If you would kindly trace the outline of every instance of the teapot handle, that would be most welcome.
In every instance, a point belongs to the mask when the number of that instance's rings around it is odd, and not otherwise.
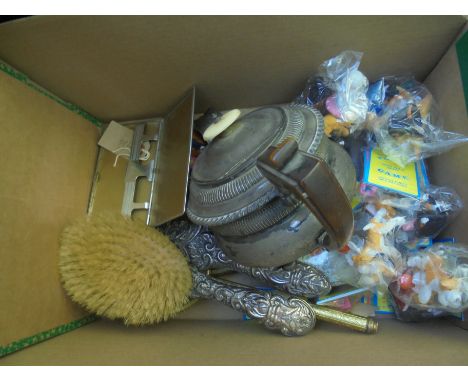
[[[297,142],[293,139],[287,139],[278,146],[271,146],[258,158],[257,165],[264,176],[285,194],[293,194],[307,206],[326,230],[327,236],[321,244],[329,249],[338,249],[344,246],[349,240],[353,232],[354,220],[351,205],[344,191],[326,162],[321,158],[299,150]],[[286,173],[282,170],[295,156],[300,156],[301,166]]]

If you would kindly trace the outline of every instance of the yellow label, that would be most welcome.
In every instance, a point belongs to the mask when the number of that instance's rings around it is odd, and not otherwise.
[[[385,292],[379,291],[377,291],[377,308],[379,312],[384,313],[391,313],[394,311],[389,300],[388,291],[387,289]]]
[[[389,307],[390,305],[390,303],[388,297],[388,293],[387,291],[383,292],[381,291],[377,291],[377,306],[383,308]]]
[[[409,163],[405,168],[400,167],[393,162],[387,159],[385,155],[379,150],[375,149],[370,152],[370,161],[367,182],[372,184],[408,194],[418,196],[418,178],[415,163]]]
[[[359,205],[361,203],[361,199],[358,197],[356,196],[355,195],[351,201],[351,206],[353,210],[357,205]]]

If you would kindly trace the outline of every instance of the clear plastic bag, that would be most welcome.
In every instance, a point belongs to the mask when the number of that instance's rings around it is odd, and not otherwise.
[[[410,77],[398,77],[394,76],[383,78],[371,85],[367,94],[369,101],[369,113],[367,119],[367,125],[374,132],[377,143],[388,158],[403,168],[409,163],[445,152],[458,145],[468,141],[468,137],[457,133],[445,131],[442,125],[441,117],[436,104],[431,94],[425,86]]]
[[[295,103],[303,104],[314,107],[320,111],[324,115],[328,114],[325,104],[326,99],[333,95],[335,91],[326,85],[326,81],[323,77],[317,76],[309,78],[304,89],[299,97],[296,98]]]
[[[320,248],[315,251],[310,255],[301,258],[300,261],[310,265],[322,271],[333,286],[348,285],[356,285],[359,278],[359,274],[357,270],[345,255],[345,253],[337,251],[330,251]]]
[[[403,270],[404,264],[403,256],[393,243],[395,242],[394,235],[396,230],[406,222],[405,218],[400,216],[394,216],[390,210],[385,208],[381,208],[373,214],[363,211],[356,215],[357,230],[351,239],[348,243],[349,250],[345,255],[350,263],[353,265],[359,274],[359,277],[354,285],[358,287],[375,287],[386,288],[393,279]]]
[[[455,191],[448,187],[429,186],[425,191],[414,207],[413,217],[414,219],[413,225],[416,237],[427,237],[434,238],[459,214],[463,207],[463,203]]]
[[[335,91],[335,96],[328,99],[327,109],[336,117],[344,121],[352,124],[351,131],[365,121],[368,108],[368,100],[366,95],[369,85],[368,80],[364,74],[358,70],[363,55],[361,52],[349,51],[345,51],[340,54],[326,61],[320,66],[319,75],[326,79],[329,87]]]
[[[422,310],[408,306],[406,304],[390,293],[389,294],[389,300],[394,312],[396,319],[406,322],[421,322],[429,320],[434,318],[443,317],[451,314],[443,310],[437,309],[432,309]]]
[[[393,209],[395,215],[405,218],[405,223],[396,229],[394,234],[395,246],[401,251],[411,249],[417,249],[418,247],[430,245],[432,240],[446,228],[460,212],[463,207],[463,202],[455,191],[448,187],[443,187],[429,185],[424,190],[419,198],[413,197],[406,197],[399,194],[384,191],[376,187],[372,188],[373,192],[366,191],[362,198],[366,204],[366,209],[373,211],[382,206]]]
[[[359,65],[362,57],[362,53],[351,51],[345,51],[340,54],[322,63],[318,71],[317,75],[309,79],[304,90],[294,102],[316,107],[325,117],[325,131],[328,137],[332,136],[345,137],[356,130],[365,122],[369,103],[366,95],[369,83],[365,75],[358,70]]]
[[[405,305],[404,310],[409,307],[422,310],[435,309],[454,313],[458,313],[468,308],[468,247],[457,244],[441,244],[431,246],[408,256],[405,269],[398,278],[390,284],[389,289],[396,298]]]
[[[350,284],[359,287],[385,287],[403,272],[405,265],[405,259],[404,254],[432,244],[433,239],[456,217],[463,207],[463,203],[455,191],[447,187],[427,186],[419,198],[403,196],[399,194],[388,192],[376,187],[366,188],[361,186],[362,204],[354,210],[355,226],[353,236],[348,244],[349,250],[345,255],[349,263],[355,268],[359,275],[356,280],[352,280]]]
[[[361,204],[361,208],[355,211],[355,230],[353,236],[346,246],[338,251],[317,250],[309,256],[300,259],[321,270],[334,286],[346,284],[361,288],[380,287],[385,290],[389,283],[403,270],[404,262],[400,253],[394,246],[393,231],[405,221],[400,218],[394,219],[388,214],[389,209],[382,207],[378,211],[370,212],[365,209],[365,205]]]
[[[386,289],[390,283],[401,275],[405,268],[405,254],[431,245],[433,240],[458,214],[463,207],[463,203],[455,191],[447,187],[427,186],[420,197],[407,197],[400,194],[385,191],[377,187],[363,184],[368,187],[360,187],[362,201],[354,211],[355,226],[352,238],[345,247],[338,251],[331,251],[320,249],[300,260],[321,270],[334,286],[346,284],[359,287]]]

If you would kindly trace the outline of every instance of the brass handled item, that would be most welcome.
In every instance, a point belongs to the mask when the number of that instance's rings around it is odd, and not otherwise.
[[[316,305],[312,305],[312,308],[318,320],[324,321],[341,326],[342,326],[361,332],[369,334],[373,334],[377,333],[378,329],[378,322],[370,317],[364,317],[344,312],[330,308]]]
[[[363,317],[322,306],[315,305],[298,298],[287,298],[280,295],[245,287],[238,284],[212,278],[203,273],[207,270],[221,267],[248,274],[252,277],[273,284],[277,289],[281,289],[293,295],[307,297],[315,297],[329,292],[330,285],[326,278],[321,272],[310,266],[300,263],[293,263],[287,266],[274,268],[268,268],[248,267],[237,263],[226,257],[224,253],[216,244],[214,236],[205,228],[192,223],[183,217],[160,226],[159,229],[171,239],[183,252],[188,258],[193,268],[198,270],[192,272],[194,283],[192,297],[200,297],[214,299],[246,314],[251,318],[258,320],[270,329],[278,329],[285,335],[291,336],[303,335],[314,327],[316,319],[370,334],[376,333],[378,329],[378,323],[371,318]]]
[[[193,287],[192,292],[192,298],[200,298],[213,299],[226,305],[238,311],[245,313],[249,318],[257,320],[267,328],[273,330],[279,330],[283,335],[290,336],[301,336],[306,334],[312,330],[315,326],[316,321],[315,312],[311,305],[299,298],[289,297],[285,297],[277,293],[266,291],[261,291],[256,289],[225,281],[216,279],[196,270],[192,270]]]
[[[281,331],[284,336],[302,336],[311,331],[315,326],[316,320],[324,321],[368,334],[375,334],[378,329],[378,322],[369,317],[364,317],[309,303],[302,299],[294,297],[286,297],[274,292],[264,291],[223,280],[216,279],[196,270],[192,270],[193,287],[192,298],[200,298],[213,299],[244,313],[250,318],[257,320],[269,329]]]

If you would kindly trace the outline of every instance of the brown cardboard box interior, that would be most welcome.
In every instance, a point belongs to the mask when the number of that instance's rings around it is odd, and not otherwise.
[[[463,94],[463,85],[461,81],[456,80],[461,78],[457,55],[455,47],[451,47],[437,66],[427,78],[425,83],[432,92],[435,99],[438,101],[446,129],[455,132],[466,134],[468,127],[468,112]],[[432,158],[428,161],[430,177],[433,183],[439,185],[450,185],[462,195],[465,206],[468,205],[468,197],[466,186],[468,183],[468,175],[466,159],[468,151],[466,147],[461,148],[449,151],[443,155]],[[453,236],[460,242],[466,241],[466,227],[468,227],[468,213],[465,212],[458,217],[456,223],[449,226],[444,234],[447,236]]]
[[[445,365],[466,365],[468,357],[467,335],[462,329],[437,323],[407,324],[385,319],[381,324],[380,333],[374,336],[367,336],[328,324],[318,324],[317,330],[304,337],[286,338],[266,330],[253,322],[233,321],[199,321],[171,321],[152,328],[126,328],[114,322],[100,321],[4,358],[0,363],[6,365],[168,365]]]
[[[0,248],[1,275],[0,280],[0,344],[5,345],[10,342],[83,316],[83,312],[66,297],[60,287],[57,265],[58,257],[58,237],[64,226],[74,218],[86,212],[95,165],[98,130],[94,125],[55,102],[0,71],[0,120],[2,136],[0,140],[0,150],[2,157],[0,164],[1,189],[0,194]]]
[[[288,101],[299,92],[306,78],[322,60],[346,48],[365,51],[363,70],[371,77],[384,73],[397,73],[404,69],[424,79],[446,51],[464,24],[463,17],[187,17],[37,17],[0,25],[0,58],[25,72],[48,89],[106,120],[120,120],[162,116],[190,85],[197,84],[199,111],[210,105],[220,108],[239,107]],[[86,212],[97,153],[98,132],[96,126],[2,73],[0,86],[2,131],[0,146],[5,158],[0,167],[5,186],[0,194],[2,231],[0,237],[2,266],[1,291],[0,344],[4,344],[83,316],[83,312],[71,303],[61,289],[56,266],[59,232],[70,220]],[[251,323],[230,320],[241,316],[209,302],[200,302],[182,314],[184,321],[178,320],[151,328],[129,329],[118,323],[101,321],[5,358],[0,363],[22,364],[41,363],[66,364],[363,364],[468,364],[468,333],[445,322],[412,325],[386,320],[377,336],[367,336],[326,325],[304,338],[286,339]],[[443,111],[447,130],[466,130],[467,120],[455,53],[450,50],[427,80]],[[125,160],[121,160],[116,168],[112,167],[114,156],[102,151],[98,164],[93,209],[120,209]],[[443,156],[433,165],[435,184],[451,184],[468,201],[463,160],[468,150],[463,147]],[[461,239],[466,213],[450,229]],[[212,321],[194,320],[209,317]]]
[[[219,17],[195,16],[186,17],[120,16],[99,17],[79,16],[55,16],[26,19],[0,25],[0,57],[55,94],[80,106],[93,115],[103,120],[130,120],[164,115],[178,98],[194,83],[198,87],[198,111],[204,111],[209,105],[220,110],[236,107],[245,107],[290,101],[302,89],[305,80],[322,61],[347,48],[365,52],[362,68],[370,78],[386,73],[411,72],[421,79],[425,78],[440,59],[465,22],[464,17],[402,16],[362,16],[348,17],[326,16],[239,16]]]

